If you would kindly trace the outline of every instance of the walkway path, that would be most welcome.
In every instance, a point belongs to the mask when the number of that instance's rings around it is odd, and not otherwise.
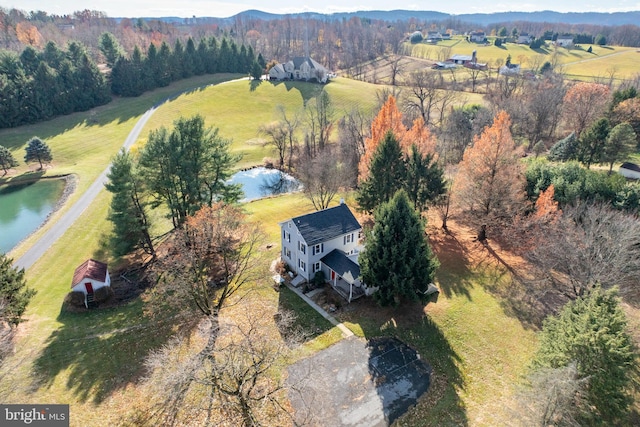
[[[353,336],[354,336],[353,332],[349,329],[343,324],[339,322],[332,316],[328,313],[321,307],[312,300],[299,289],[291,285],[292,284],[287,284],[287,287],[295,293],[309,305],[332,324],[340,329],[342,333],[343,337],[347,338]]]

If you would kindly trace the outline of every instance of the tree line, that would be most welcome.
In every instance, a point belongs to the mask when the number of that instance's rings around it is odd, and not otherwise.
[[[30,46],[26,47],[19,56],[12,52],[0,51],[0,128],[14,127],[45,120],[58,116],[80,111],[85,111],[110,101],[109,89],[105,78],[82,44],[72,41],[64,51],[54,43],[49,41],[41,52]]]
[[[219,43],[214,37],[200,40],[197,49],[192,38],[187,40],[186,49],[178,39],[172,51],[165,42],[161,44],[159,50],[152,43],[145,56],[136,45],[131,57],[127,57],[116,39],[108,32],[101,36],[101,47],[108,62],[112,67],[110,75],[102,72],[90,57],[85,47],[79,42],[71,42],[65,51],[52,42],[48,42],[42,52],[29,45],[18,55],[6,50],[0,53],[0,128],[14,127],[50,119],[57,116],[90,109],[111,101],[110,92],[119,96],[138,96],[146,91],[167,85],[174,81],[197,75],[222,72],[251,74],[259,78],[265,65],[261,55],[256,57],[251,47],[238,46],[232,41],[224,39]]]

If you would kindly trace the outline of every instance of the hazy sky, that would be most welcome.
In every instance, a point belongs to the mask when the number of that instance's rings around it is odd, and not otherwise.
[[[594,0],[581,1],[577,0],[526,0],[522,1],[490,0],[471,1],[467,0],[427,1],[418,1],[408,0],[405,4],[387,0],[318,0],[308,3],[298,0],[259,1],[255,0],[227,1],[186,0],[96,0],[89,2],[78,0],[0,0],[0,6],[7,8],[15,8],[27,11],[41,10],[54,14],[66,14],[86,8],[106,12],[109,17],[146,17],[177,16],[181,17],[202,16],[227,17],[248,9],[255,9],[275,13],[285,13],[313,11],[326,13],[365,10],[389,10],[396,9],[419,10],[432,10],[454,14],[469,13],[485,13],[509,11],[529,11],[552,10],[562,12],[584,12],[588,11],[609,12],[640,10],[640,0],[614,0],[610,1]]]

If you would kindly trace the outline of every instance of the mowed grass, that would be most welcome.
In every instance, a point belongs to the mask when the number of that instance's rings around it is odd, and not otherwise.
[[[264,157],[275,157],[271,147],[265,147],[265,137],[260,134],[260,126],[279,120],[278,106],[284,106],[288,118],[298,117],[301,121],[305,120],[304,105],[309,102],[324,88],[329,94],[337,119],[357,107],[369,113],[376,104],[376,86],[353,80],[338,78],[323,86],[304,82],[259,82],[244,80],[230,82],[183,94],[172,102],[161,106],[154,114],[141,133],[141,143],[146,142],[149,132],[162,126],[171,128],[174,120],[181,116],[189,117],[198,114],[203,116],[207,125],[218,129],[221,137],[232,140],[232,149],[243,156],[239,167],[247,167],[262,164]],[[297,135],[298,141],[303,142],[303,131],[299,130]]]
[[[635,48],[623,51],[619,51],[613,56],[598,57],[577,63],[571,63],[563,66],[563,71],[568,78],[583,80],[601,79],[607,81],[611,78],[615,81],[632,78],[636,76],[640,73],[640,50]]]

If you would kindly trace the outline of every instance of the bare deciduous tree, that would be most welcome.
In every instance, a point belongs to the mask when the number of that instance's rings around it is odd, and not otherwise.
[[[337,160],[337,158],[328,147],[314,158],[306,157],[299,168],[299,178],[303,185],[303,191],[305,195],[312,203],[316,210],[327,209],[334,198],[345,180],[343,176],[345,169],[345,165]]]
[[[588,378],[581,378],[574,363],[565,367],[559,368],[546,368],[533,372],[529,377],[529,387],[521,389],[516,395],[515,403],[516,407],[511,410],[515,419],[523,426],[535,426],[544,427],[549,426],[578,427],[582,425],[578,419],[579,415],[588,411],[584,397],[588,383]]]
[[[621,295],[638,298],[637,284],[640,279],[640,221],[635,217],[613,209],[607,205],[581,202],[573,206],[566,208],[560,220],[541,227],[537,234],[537,240],[524,255],[542,270],[549,273],[549,278],[559,285],[568,280],[574,297],[583,295],[594,285],[598,283],[607,288],[615,285],[619,286]]]
[[[305,142],[306,156],[315,157],[318,153],[323,151],[329,142],[329,137],[333,128],[335,112],[330,97],[326,91],[322,90],[313,100],[308,103],[306,109],[307,115],[308,133]]]
[[[278,155],[279,167],[280,171],[284,168],[285,158],[287,152],[288,146],[287,129],[284,123],[280,122],[274,122],[260,126],[259,133],[268,137],[270,139],[265,142],[265,145],[270,145],[274,147]]]
[[[205,338],[194,345],[193,340],[174,339],[147,359],[147,366],[151,372],[146,382],[149,392],[148,408],[140,411],[145,416],[140,416],[134,421],[139,425],[177,425],[194,424],[250,427],[292,424],[292,414],[287,399],[287,392],[294,392],[297,386],[284,381],[285,376],[279,373],[292,349],[302,338],[301,332],[292,327],[295,318],[290,312],[278,313],[276,324],[273,317],[250,315],[257,307],[245,309],[235,322],[224,322],[220,325],[210,324],[204,328],[220,328],[214,333],[204,330]],[[212,333],[219,337],[214,349],[202,344]],[[277,336],[279,330],[287,330],[287,337]]]

